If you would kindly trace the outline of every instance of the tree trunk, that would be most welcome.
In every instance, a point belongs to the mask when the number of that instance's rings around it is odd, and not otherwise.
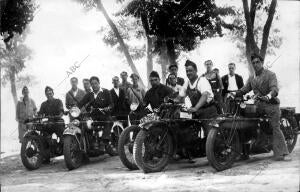
[[[101,10],[105,18],[116,36],[121,47],[125,55],[127,61],[132,70],[132,72],[137,74],[140,78],[140,76],[137,69],[134,64],[130,55],[127,47],[124,42],[124,41],[119,32],[116,26],[111,19],[107,13],[103,5],[101,0],[98,0],[97,3],[98,9]],[[145,86],[141,78],[140,79],[140,83],[141,83],[144,88]]]
[[[169,65],[177,65],[176,60],[176,56],[174,43],[172,39],[168,40],[170,39],[166,40],[166,46],[167,50],[168,62]]]
[[[149,25],[147,17],[147,15],[142,13],[141,15],[141,19],[143,27],[145,32],[146,40],[146,55],[147,73],[147,77],[148,87],[150,87],[149,76],[151,72],[152,70],[153,72],[153,61],[152,54],[153,44],[153,40],[149,34]]]
[[[11,91],[13,98],[15,106],[15,107],[17,106],[18,98],[16,88],[16,78],[15,78],[16,76],[14,67],[11,67],[9,74],[10,83],[11,87]]]

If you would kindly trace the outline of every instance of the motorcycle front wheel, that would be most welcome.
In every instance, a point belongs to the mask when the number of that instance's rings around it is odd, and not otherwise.
[[[41,140],[36,136],[32,136],[34,137],[25,137],[23,140],[21,147],[21,159],[24,166],[29,170],[33,170],[38,169],[41,165],[43,161],[43,157],[42,153],[43,149]]]
[[[123,130],[120,126],[116,126],[112,128],[111,137],[111,138],[108,144],[105,148],[107,153],[111,156],[117,156],[118,154],[118,144],[120,136],[123,131]]]
[[[118,144],[118,151],[120,159],[124,165],[125,166],[129,169],[132,170],[137,170],[138,168],[133,158],[133,147],[135,139],[140,129],[141,128],[136,125],[135,125],[125,128],[125,129],[121,134]]]
[[[172,155],[173,151],[173,144],[171,135],[165,129],[157,127],[147,131],[142,129],[138,134],[134,142],[133,152],[133,156],[136,163],[139,168],[145,173],[162,171],[167,165],[169,160]]]
[[[83,161],[83,154],[81,150],[78,142],[74,135],[66,135],[64,138],[64,142],[63,151],[65,163],[67,168],[70,170],[76,169],[76,168],[80,167]]]
[[[209,132],[206,143],[206,152],[207,158],[211,166],[217,170],[217,171],[221,171],[230,168],[233,164],[240,153],[240,144],[239,137],[237,132],[230,129],[224,129],[220,128],[212,128]]]

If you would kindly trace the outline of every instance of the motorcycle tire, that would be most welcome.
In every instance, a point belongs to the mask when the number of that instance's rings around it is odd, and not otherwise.
[[[71,135],[67,135],[64,137],[64,141],[63,150],[64,158],[66,166],[69,170],[72,170],[77,168],[80,167],[83,162],[83,154],[80,149],[79,144],[76,139],[75,136]],[[74,154],[73,147],[72,149],[73,145],[76,154]],[[76,157],[73,157],[74,156]]]
[[[125,152],[125,146],[128,142],[129,137],[131,132],[137,133],[138,131],[139,133],[140,127],[134,125],[126,128],[124,130],[121,134],[118,144],[118,151],[120,159],[124,166],[131,170],[137,170],[138,168],[133,158],[133,142],[131,145],[132,149],[130,150],[129,148],[129,154]],[[128,160],[131,159],[132,159],[132,161]],[[128,157],[129,156],[131,157]]]
[[[23,140],[21,147],[21,160],[24,166],[29,170],[33,170],[38,169],[41,165],[43,161],[43,154],[42,156],[43,146],[41,140],[36,136],[32,137],[25,137]],[[30,161],[28,158],[26,148],[28,144],[29,141],[34,141],[36,144],[37,150],[39,151],[37,154],[35,163],[30,162]]]
[[[141,130],[138,134],[135,140],[133,150],[133,156],[136,163],[139,168],[139,169],[143,170],[144,173],[159,172],[163,170],[168,164],[169,161],[172,156],[173,152],[173,143],[171,135],[168,133],[167,132],[166,138],[167,150],[168,151],[163,154],[162,155],[162,160],[160,160],[157,164],[153,165],[149,164],[144,160],[143,153],[143,148],[145,151],[144,142],[147,137],[149,131]]]
[[[298,129],[298,125],[296,121],[295,117],[286,117],[282,116],[280,122],[280,127],[283,133],[286,140],[287,146],[289,152],[290,154],[293,150],[297,142],[298,133],[297,135]],[[286,122],[287,127],[286,128],[283,122],[283,119],[285,119],[289,122],[287,124]],[[292,139],[292,142],[287,142],[287,139]],[[287,125],[291,125],[289,126]]]
[[[211,128],[211,129],[209,132],[206,142],[206,155],[210,165],[215,169],[218,171],[222,171],[231,167],[235,161],[239,154],[238,152],[233,152],[228,160],[222,163],[216,155],[216,151],[218,151],[217,147],[219,147],[222,145],[216,145],[216,142],[218,134],[221,129],[222,128]],[[234,141],[233,144],[234,145],[236,150],[239,151],[240,151],[240,143],[238,134],[235,134],[233,138]],[[214,147],[217,146],[216,148]]]
[[[106,152],[111,156],[117,156],[118,154],[118,144],[121,133],[122,135],[123,129],[119,126],[115,126],[114,128],[113,126],[113,130],[111,134],[111,138],[109,143],[105,147]]]

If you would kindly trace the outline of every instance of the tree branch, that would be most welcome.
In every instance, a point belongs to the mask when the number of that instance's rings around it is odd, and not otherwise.
[[[251,0],[250,11],[250,17],[252,25],[254,25],[255,17],[257,6],[257,0]]]
[[[264,26],[263,33],[262,42],[261,47],[260,54],[263,58],[265,57],[268,43],[268,39],[270,30],[274,16],[277,3],[277,0],[272,0],[268,13],[268,17]]]
[[[245,18],[247,27],[247,35],[251,36],[252,35],[253,37],[253,24],[252,24],[249,11],[248,0],[242,0],[243,3],[244,13]]]

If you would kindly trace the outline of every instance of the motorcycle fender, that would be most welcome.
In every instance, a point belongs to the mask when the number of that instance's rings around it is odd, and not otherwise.
[[[115,121],[113,124],[112,129],[111,127],[111,131],[112,133],[114,129],[113,128],[117,126],[121,128],[123,131],[124,129],[123,124],[119,121]]]
[[[150,128],[155,126],[156,127],[167,127],[167,124],[164,122],[156,120],[157,121],[153,121],[144,123],[141,125],[139,126],[144,130],[149,130]]]
[[[27,130],[24,135],[23,137],[26,138],[24,137],[38,136],[40,135],[35,131],[31,130]]]
[[[76,136],[76,134],[81,134],[81,130],[77,127],[76,126],[72,126],[67,128],[66,128],[63,133],[63,135],[72,135]]]

